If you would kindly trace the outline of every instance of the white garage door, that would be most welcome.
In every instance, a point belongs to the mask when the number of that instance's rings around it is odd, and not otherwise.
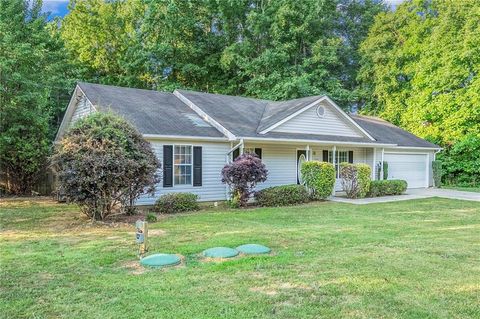
[[[397,179],[406,180],[408,184],[408,188],[419,188],[428,187],[427,174],[427,163],[428,155],[422,154],[410,154],[388,153],[384,153],[384,159],[388,164],[388,179]]]

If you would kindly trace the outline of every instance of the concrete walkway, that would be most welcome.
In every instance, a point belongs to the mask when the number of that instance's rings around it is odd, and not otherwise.
[[[406,200],[418,199],[436,197],[464,200],[476,201],[480,202],[480,193],[474,192],[469,192],[445,189],[427,188],[429,189],[408,189],[404,195],[393,196],[377,197],[373,198],[353,199],[349,199],[341,195],[329,198],[330,201],[339,202],[362,205],[362,204],[379,203],[392,202]]]

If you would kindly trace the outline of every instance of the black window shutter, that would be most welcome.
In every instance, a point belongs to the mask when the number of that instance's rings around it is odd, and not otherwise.
[[[328,154],[328,150],[323,150],[323,162],[329,162]]]
[[[193,149],[193,186],[202,186],[202,147],[200,146],[194,146]]]
[[[238,148],[234,150],[232,155],[233,159],[233,162],[239,155],[240,157],[240,152],[239,148]]]
[[[164,145],[163,148],[163,187],[172,187],[173,185],[173,145]]]
[[[262,159],[262,149],[260,148],[255,148],[254,151],[257,156],[261,159]]]
[[[353,163],[353,151],[348,151],[348,163]]]

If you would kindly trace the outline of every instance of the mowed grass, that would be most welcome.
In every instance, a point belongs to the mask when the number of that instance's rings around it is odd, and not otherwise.
[[[150,226],[150,252],[180,253],[185,258],[182,266],[161,270],[145,270],[137,265],[133,226],[124,224],[113,225],[89,224],[75,207],[47,201],[5,201],[0,204],[0,267],[0,317],[9,318],[480,318],[480,208],[478,203],[434,198],[422,200],[355,206],[347,204],[326,202],[293,207],[239,210],[222,209],[165,217]],[[226,261],[204,261],[199,254],[204,249],[215,246],[236,246],[245,243],[260,243],[273,248],[273,255],[252,257],[242,256]]]
[[[474,187],[468,187],[456,186],[446,185],[441,187],[445,189],[450,189],[462,191],[475,192],[480,192],[480,186]]]

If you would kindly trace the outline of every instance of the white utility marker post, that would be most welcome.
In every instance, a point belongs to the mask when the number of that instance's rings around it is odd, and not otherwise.
[[[135,226],[136,224],[136,243],[140,245],[139,248],[139,257],[141,258],[144,256],[148,249],[147,245],[148,233],[148,225],[147,221],[137,220]]]

